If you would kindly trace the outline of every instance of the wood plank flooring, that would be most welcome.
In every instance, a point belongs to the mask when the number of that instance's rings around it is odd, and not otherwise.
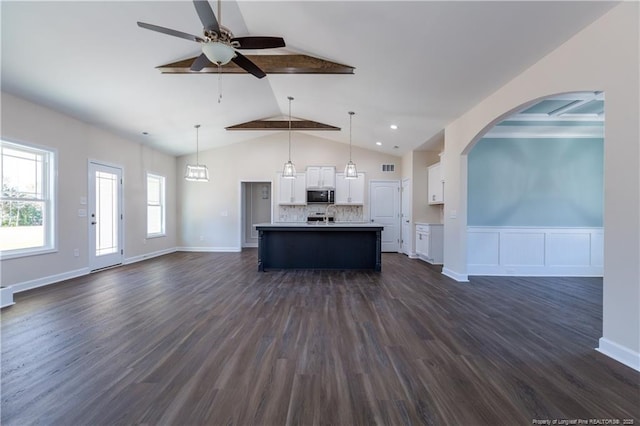
[[[437,268],[399,254],[384,253],[382,273],[343,271],[289,271],[257,272],[257,252],[249,249],[241,253],[176,253],[15,295],[17,304],[2,311],[1,421],[3,425],[55,424],[62,425],[170,424],[175,425],[313,425],[425,424],[448,425],[532,425],[534,420],[629,419],[640,422],[640,374],[594,351],[601,333],[602,279],[585,278],[472,278],[471,283],[457,283],[440,274]]]

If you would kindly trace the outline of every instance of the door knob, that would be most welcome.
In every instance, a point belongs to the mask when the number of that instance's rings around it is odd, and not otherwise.
[[[91,224],[94,225],[98,223],[96,221],[92,221]]]

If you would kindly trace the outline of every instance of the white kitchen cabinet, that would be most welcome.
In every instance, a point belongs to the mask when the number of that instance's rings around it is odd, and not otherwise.
[[[335,177],[335,205],[364,205],[365,181],[365,177],[364,173],[358,173],[358,179],[345,179],[344,173],[336,173]]]
[[[444,204],[444,182],[441,163],[437,163],[433,165],[428,167],[428,204]]]
[[[416,237],[415,244],[416,254],[419,258],[432,264],[443,264],[443,224],[432,224],[416,223]]]
[[[336,180],[335,171],[335,167],[331,166],[310,166],[306,168],[306,184],[308,189],[331,189],[335,188]]]
[[[306,205],[306,173],[296,173],[296,179],[283,178],[281,173],[278,173],[279,190],[278,191],[278,204],[283,205]]]

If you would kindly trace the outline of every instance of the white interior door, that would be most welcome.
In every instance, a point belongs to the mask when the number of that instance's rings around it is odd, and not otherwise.
[[[400,252],[400,181],[378,181],[372,180],[370,183],[370,221],[384,226],[381,248],[383,252]]]
[[[405,179],[402,181],[401,200],[401,245],[403,254],[412,255],[412,242],[413,238],[412,227],[412,208],[411,197],[412,193],[411,188],[411,179]]]
[[[122,169],[93,162],[89,162],[89,202],[88,206],[89,220],[89,266],[92,271],[123,263],[123,240],[122,187]]]

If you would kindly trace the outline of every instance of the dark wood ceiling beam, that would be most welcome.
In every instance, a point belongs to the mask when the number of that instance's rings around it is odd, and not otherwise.
[[[229,131],[236,131],[240,130],[244,131],[263,130],[273,130],[277,131],[288,130],[289,126],[289,120],[255,120],[253,121],[247,122],[227,127],[225,129]],[[340,131],[341,128],[309,120],[291,120],[291,130],[323,131]]]
[[[287,54],[285,55],[245,55],[267,74],[354,74],[354,67],[333,62],[301,54]],[[190,67],[196,57],[193,57],[176,62],[156,67],[161,73],[174,74],[182,74],[195,73],[206,74],[218,72],[218,67],[212,64],[204,68],[200,71],[191,71]],[[235,73],[245,73],[247,72],[231,61],[227,64],[222,66],[222,73],[234,74]]]

